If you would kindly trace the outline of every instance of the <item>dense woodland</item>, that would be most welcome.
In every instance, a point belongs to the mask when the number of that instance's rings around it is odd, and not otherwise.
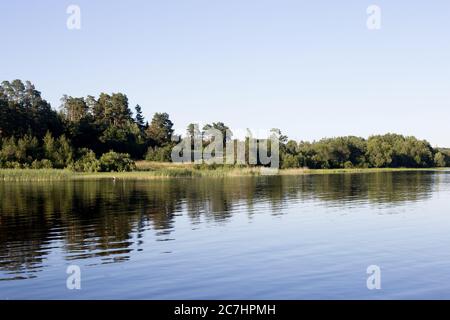
[[[134,160],[145,159],[155,161],[170,161],[170,155],[175,142],[172,142],[173,124],[167,113],[155,113],[150,122],[146,121],[138,104],[131,111],[126,94],[119,93],[108,94],[102,93],[97,97],[92,96],[82,97],[62,96],[60,110],[54,110],[32,83],[15,80],[11,82],[5,80],[0,86],[0,168],[67,168],[77,171],[91,172],[102,171],[128,171],[134,169]],[[427,141],[395,134],[371,136],[367,139],[352,136],[331,138],[310,142],[288,140],[286,136],[280,135],[280,162],[282,168],[358,168],[407,167],[418,168],[450,166],[450,150],[434,148]],[[229,130],[228,126],[220,122],[205,125],[203,132],[210,128],[214,128],[224,132]],[[191,123],[187,129],[187,135],[193,135],[195,126]],[[209,142],[208,137],[204,136],[204,147]]]

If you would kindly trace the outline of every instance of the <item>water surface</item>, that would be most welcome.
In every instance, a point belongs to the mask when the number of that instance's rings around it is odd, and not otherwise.
[[[450,172],[392,172],[388,173],[315,175],[308,176],[177,179],[158,181],[90,181],[15,183],[0,182],[0,299],[311,299],[450,298]],[[66,267],[77,264],[81,269],[81,290],[68,290],[66,286]],[[368,265],[378,265],[381,269],[382,290],[368,290],[366,286]]]

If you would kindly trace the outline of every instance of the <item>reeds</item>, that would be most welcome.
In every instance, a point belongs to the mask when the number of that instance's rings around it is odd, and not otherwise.
[[[63,180],[67,180],[71,178],[74,173],[68,170],[50,169],[0,169],[0,181],[46,181]]]
[[[107,179],[116,180],[148,180],[173,178],[223,177],[256,176],[262,175],[260,167],[208,166],[197,166],[189,164],[179,164],[147,162],[142,161],[137,163],[137,171],[129,172],[112,172],[82,173],[74,172],[69,170],[53,169],[0,169],[0,181],[46,181],[69,180],[76,180],[80,179],[87,180]],[[435,168],[427,169],[391,168],[373,169],[375,168],[363,169],[316,169],[299,168],[295,169],[283,169],[278,171],[277,175],[298,175],[321,174],[345,174],[366,173],[387,172],[410,171],[439,171]]]

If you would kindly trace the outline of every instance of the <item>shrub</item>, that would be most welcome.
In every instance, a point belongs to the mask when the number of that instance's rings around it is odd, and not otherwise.
[[[350,161],[346,161],[344,164],[344,168],[349,169],[354,168],[354,166],[352,162]]]
[[[49,169],[53,168],[53,165],[51,161],[47,159],[44,159],[40,160],[34,160],[31,164],[31,168],[34,169]]]
[[[95,153],[91,150],[86,148],[83,148],[79,150],[79,159],[69,166],[69,169],[80,172],[97,172],[101,170],[100,162],[96,157]]]
[[[52,169],[53,167],[53,165],[51,161],[47,159],[42,159],[41,161],[41,165],[42,169]]]
[[[119,172],[127,171],[131,171],[135,169],[135,162],[131,159],[129,154],[119,153],[113,152],[115,151],[110,151],[110,152],[103,154],[100,159],[100,167],[101,171],[108,172],[116,171]]]
[[[446,166],[448,161],[447,162],[447,157],[442,153],[441,152],[437,152],[434,158],[435,166],[440,167],[444,167]]]
[[[16,161],[6,161],[4,164],[4,168],[9,169],[23,169],[27,167],[25,166],[20,163]]]
[[[34,161],[32,160],[38,158],[39,154],[39,144],[38,140],[34,137],[27,135],[25,135],[25,136],[19,139],[17,143],[16,156],[17,161],[21,162],[22,163],[30,164]]]
[[[38,140],[34,137],[26,135],[21,138],[17,140],[13,137],[8,138],[4,139],[0,153],[0,159],[2,159],[2,162],[16,162],[24,164],[31,164],[34,159],[38,158],[39,154],[39,145]]]
[[[290,154],[287,154],[282,156],[282,167],[283,169],[290,168],[298,168],[299,166],[299,161],[298,157]]]
[[[5,168],[6,167],[8,162],[14,161],[16,158],[16,153],[17,145],[16,140],[13,136],[9,138],[5,138],[2,142],[2,147],[0,151],[0,157],[4,163]]]
[[[44,156],[51,161],[55,168],[64,168],[70,165],[73,161],[73,153],[71,143],[67,138],[63,135],[56,139],[55,140],[48,131],[43,140],[43,144]]]
[[[167,146],[161,147],[154,147],[156,148],[149,147],[146,156],[145,155],[146,160],[150,161],[167,162],[171,162],[171,158],[172,146],[170,145]]]

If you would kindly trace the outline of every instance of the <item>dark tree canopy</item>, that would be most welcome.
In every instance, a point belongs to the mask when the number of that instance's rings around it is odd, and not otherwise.
[[[169,117],[168,113],[155,113],[151,122],[146,132],[147,136],[154,145],[161,146],[169,145],[171,142],[172,135],[174,131],[173,128],[173,124]]]
[[[11,82],[5,80],[0,86],[0,105],[1,109],[0,113],[2,116],[0,120],[0,137],[14,136],[18,137],[29,134],[42,138],[48,130],[59,135],[62,131],[62,125],[60,119],[55,111],[51,108],[49,103],[41,98],[41,93],[35,89],[34,85],[28,81],[24,83],[18,79]]]
[[[124,93],[101,93],[97,96],[79,97],[63,95],[59,112],[53,110],[48,102],[41,97],[41,94],[30,81],[15,80],[2,82],[0,86],[0,168],[30,167],[35,168],[69,168],[82,171],[109,170],[127,170],[133,168],[132,159],[146,159],[154,161],[170,161],[172,148],[175,144],[172,139],[174,125],[167,113],[155,113],[150,123],[146,122],[140,105],[136,105],[134,118],[127,97]],[[367,139],[351,136],[328,138],[311,142],[289,140],[279,129],[272,129],[272,133],[278,137],[280,149],[280,161],[282,168],[308,167],[315,169],[331,168],[438,167],[450,166],[450,149],[435,149],[427,141],[397,134],[375,135]],[[204,149],[211,142],[212,137],[207,134],[208,129],[215,129],[222,133],[224,146],[231,140],[232,134],[229,127],[221,121],[205,125],[200,132],[198,125],[192,123],[188,125],[186,134],[190,137],[201,137],[201,145]],[[244,141],[248,149],[248,138]],[[269,144],[267,151],[272,150]]]
[[[135,106],[135,113],[136,111],[135,119],[136,123],[141,130],[144,130],[145,128],[145,119],[142,112],[142,109],[139,104]]]
[[[419,140],[414,137],[407,137],[396,134],[388,134],[384,135],[371,136],[368,140],[362,138],[353,136],[330,138],[311,143],[303,141],[297,144],[293,141],[289,141],[282,156],[282,163],[285,159],[289,164],[284,167],[305,167],[321,169],[328,168],[350,168],[354,167],[365,168],[372,167],[376,168],[397,167],[421,168],[448,165],[449,157],[437,150],[433,149],[427,141]]]

